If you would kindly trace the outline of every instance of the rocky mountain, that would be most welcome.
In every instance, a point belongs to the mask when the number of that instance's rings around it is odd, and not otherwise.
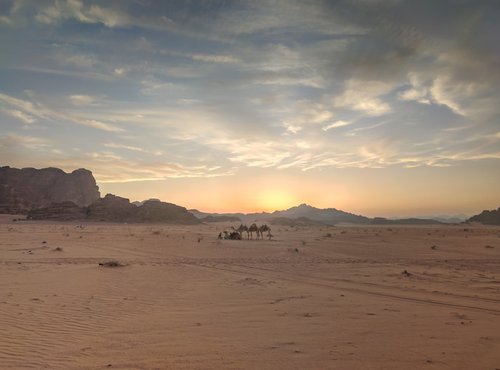
[[[131,203],[128,199],[117,196],[108,193],[105,197],[97,200],[87,207],[81,207],[69,201],[61,203],[54,203],[48,206],[32,210],[28,213],[28,219],[37,220],[78,221],[126,222],[129,223],[165,223],[196,224],[201,222],[184,208],[173,204],[154,200],[146,201],[141,205],[137,206]]]
[[[478,222],[483,224],[492,225],[500,225],[500,206],[498,209],[494,210],[485,210],[479,214],[471,217],[465,222]]]
[[[325,224],[348,223],[367,224],[371,221],[368,217],[357,215],[332,208],[320,209],[306,204],[302,204],[282,211],[276,211],[272,213],[273,217],[297,218],[302,217],[312,220],[321,222]]]
[[[67,173],[60,169],[54,168],[46,168],[42,169],[28,168],[19,169],[6,166],[0,168],[0,213],[26,213],[30,210],[42,207],[46,207],[54,203],[61,203],[69,200],[78,206],[88,206],[100,197],[99,189],[91,172],[85,169],[78,169],[70,173]]]

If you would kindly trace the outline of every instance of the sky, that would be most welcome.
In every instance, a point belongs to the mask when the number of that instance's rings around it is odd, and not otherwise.
[[[332,207],[370,216],[398,216],[472,213],[500,207],[500,1],[462,0],[243,1],[57,0],[0,0],[0,164],[15,167],[57,167],[69,171],[85,167],[93,172],[102,194],[111,193],[134,200],[154,198],[205,211],[269,211],[306,203],[322,208]]]

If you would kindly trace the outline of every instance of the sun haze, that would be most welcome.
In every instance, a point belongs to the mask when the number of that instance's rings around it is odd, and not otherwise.
[[[474,213],[500,204],[500,131],[499,4],[486,1],[444,2],[422,1],[309,1],[209,2],[109,1],[6,1],[0,3],[0,156],[4,165],[19,167],[57,167],[69,171],[82,167],[92,171],[103,194],[109,192],[135,200],[155,198],[206,211],[269,211],[306,203],[321,207],[334,207],[368,215],[395,216],[448,213]]]

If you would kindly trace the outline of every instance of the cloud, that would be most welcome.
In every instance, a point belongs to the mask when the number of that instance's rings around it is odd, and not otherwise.
[[[333,99],[334,106],[337,107],[360,111],[370,116],[379,116],[384,115],[392,111],[392,109],[388,103],[382,100],[381,96],[382,96],[388,93],[394,88],[394,84],[381,81],[368,81],[355,79],[351,79],[346,82],[344,92]]]
[[[51,3],[53,4],[42,9],[36,14],[35,18],[38,22],[50,25],[52,25],[72,19],[74,19],[83,23],[101,23],[108,27],[117,27],[129,24],[129,20],[128,16],[117,8],[115,9],[108,8],[93,4],[89,6],[78,0],[62,0]]]
[[[231,55],[222,55],[200,54],[193,54],[189,56],[193,59],[193,60],[206,62],[219,63],[235,63],[239,62],[239,59]]]
[[[115,68],[113,71],[113,73],[117,76],[121,76],[125,75],[126,71],[126,69],[124,68]]]
[[[352,124],[352,122],[345,121],[341,120],[334,122],[322,128],[323,131],[328,131],[328,130],[337,128],[346,126]]]
[[[0,17],[0,24],[2,24],[2,23],[7,25],[11,25],[13,23],[11,19],[9,17],[2,15]]]
[[[465,111],[460,107],[459,103],[454,100],[455,96],[459,92],[457,87],[452,85],[450,79],[446,77],[437,77],[434,81],[430,91],[434,100],[439,104],[445,105],[455,113],[462,116],[466,116]]]
[[[115,143],[109,142],[111,143],[105,143],[104,146],[110,148],[120,149],[124,149],[132,151],[140,152],[144,152],[144,149],[139,147],[121,144]]]
[[[429,88],[425,86],[421,80],[420,80],[418,75],[414,73],[409,73],[408,77],[411,87],[411,88],[402,92],[398,95],[401,100],[410,101],[416,101],[423,104],[431,104],[431,98]]]
[[[86,95],[73,95],[69,96],[69,98],[70,102],[74,105],[79,106],[86,106],[98,104],[98,102],[100,98],[92,96]]]
[[[34,117],[19,110],[2,108],[0,111],[1,111],[11,116],[20,120],[26,124],[31,124],[35,122],[36,120]]]
[[[123,129],[114,125],[94,119],[79,116],[74,114],[68,113],[58,110],[52,109],[39,102],[31,102],[20,99],[4,94],[0,94],[0,104],[4,103],[4,107],[0,107],[3,110],[12,111],[11,107],[17,108],[17,118],[23,117],[26,119],[30,120],[34,117],[45,120],[61,122],[69,121],[81,125],[90,127],[109,132],[121,132]]]
[[[46,150],[51,147],[49,140],[42,138],[30,136],[23,135],[19,135],[14,133],[10,133],[5,135],[0,136],[0,149],[7,151],[3,153],[3,158],[7,158],[10,152],[12,155],[12,151],[19,147],[23,147],[23,148],[36,151],[41,150]]]

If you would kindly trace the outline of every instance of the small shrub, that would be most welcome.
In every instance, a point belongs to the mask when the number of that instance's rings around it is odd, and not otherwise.
[[[105,262],[99,263],[99,266],[108,267],[123,267],[124,265],[118,261],[114,260],[110,260]]]
[[[64,250],[60,247],[56,247],[54,250],[54,251],[59,252],[60,252]]]

